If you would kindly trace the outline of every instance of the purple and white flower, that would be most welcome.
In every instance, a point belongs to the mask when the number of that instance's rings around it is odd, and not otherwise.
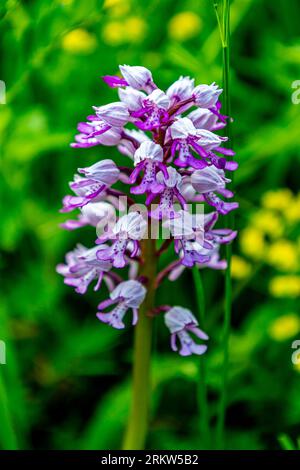
[[[213,166],[211,166],[194,172],[191,177],[191,183],[193,187],[198,193],[203,195],[203,199],[211,206],[215,208],[219,213],[224,215],[239,207],[237,202],[224,202],[215,192],[227,198],[231,198],[235,195],[233,192],[226,188],[226,184],[232,181],[226,177],[224,171]]]
[[[215,242],[211,242],[212,247],[208,248],[203,247],[199,248],[199,252],[204,256],[208,256],[208,261],[202,262],[196,262],[195,265],[198,269],[208,268],[216,270],[225,270],[227,267],[227,261],[220,258],[220,245]],[[187,268],[188,267],[181,263],[178,263],[172,267],[169,272],[168,277],[169,281],[176,281]]]
[[[59,264],[57,267],[57,272],[64,276],[64,283],[75,288],[75,292],[82,294],[86,292],[89,285],[94,279],[98,279],[95,288],[94,286],[94,291],[99,290],[104,274],[111,270],[112,264],[108,261],[100,261],[96,255],[99,249],[97,246],[90,249],[87,248],[82,245],[78,244],[77,247],[66,255],[66,264]]]
[[[146,288],[139,282],[135,280],[128,280],[130,281],[121,282],[110,294],[110,298],[102,302],[98,305],[99,312],[97,314],[98,319],[105,323],[107,323],[117,329],[123,329],[125,326],[123,319],[128,309],[132,309],[133,315],[133,319],[132,324],[135,325],[138,320],[138,309],[144,300],[146,293]],[[104,313],[103,310],[104,310],[112,305],[116,305],[110,313]]]
[[[119,67],[122,75],[128,85],[137,90],[143,90],[150,94],[156,87],[153,81],[152,74],[147,68],[140,66],[119,65]]]
[[[117,127],[122,127],[127,124],[130,118],[130,116],[126,103],[117,102],[115,103],[111,103],[100,107],[92,106],[95,112],[97,117],[112,126]]]
[[[205,220],[201,214],[192,216],[189,212],[182,210],[178,212],[178,217],[173,220],[166,221],[164,225],[168,227],[174,239],[174,247],[175,251],[179,256],[181,262],[184,266],[191,267],[197,263],[205,263],[209,261],[209,256],[203,253],[204,228],[200,222]]]
[[[78,172],[84,175],[84,177],[75,174],[74,181],[69,183],[70,187],[77,196],[65,196],[63,200],[63,207],[61,212],[69,212],[76,208],[82,207],[92,201],[96,202],[101,199],[101,193],[115,183],[119,179],[120,171],[112,160],[106,159],[107,160],[102,160],[89,167],[83,168],[79,168]]]
[[[193,354],[200,355],[204,354],[207,349],[206,345],[196,343],[191,335],[193,335],[203,340],[209,340],[208,336],[198,326],[198,322],[190,310],[177,306],[175,306],[166,313],[164,317],[166,325],[170,331],[171,335],[171,347],[173,351],[178,351],[177,340],[179,341],[180,345],[179,354],[183,356],[188,356]]]
[[[119,88],[118,94],[121,101],[127,108],[129,112],[136,111],[137,111],[142,108],[144,100],[147,98],[147,95],[143,92],[137,90],[131,87],[127,87],[125,88]]]
[[[194,88],[194,80],[189,77],[185,77],[181,76],[178,80],[173,83],[168,89],[166,93],[170,100],[170,102],[171,106],[172,106],[179,103],[179,102],[187,100],[192,97]]]
[[[207,159],[210,157],[210,152],[215,149],[220,151],[220,144],[228,139],[226,138],[218,136],[206,129],[197,129],[189,118],[185,117],[179,119],[172,124],[169,129],[171,140],[172,138],[171,153],[173,158],[178,150],[178,158],[173,162],[180,167],[186,167],[190,166],[194,168],[203,168],[208,165]],[[191,149],[199,154],[200,159],[195,158],[191,152]]]
[[[97,239],[96,243],[99,244],[105,243],[109,239],[114,240],[111,246],[100,250],[97,254],[98,259],[108,261],[110,261],[115,268],[123,268],[128,262],[126,255],[127,253],[132,258],[138,255],[140,247],[139,242],[145,235],[147,224],[142,215],[137,212],[132,212],[120,218],[113,228],[111,232],[107,232]]]
[[[166,166],[163,162],[163,150],[161,146],[149,140],[142,143],[136,151],[134,155],[134,164],[135,168],[131,174],[130,179],[130,183],[133,184],[137,181],[139,175],[143,170],[144,174],[141,183],[137,186],[131,188],[130,191],[133,194],[143,194],[146,192],[151,192],[156,194],[162,190],[164,186],[160,183],[157,182],[156,176],[158,171],[160,170],[168,180],[168,174]]]
[[[152,131],[157,129],[163,125],[166,125],[169,119],[169,115],[167,111],[170,105],[170,101],[167,95],[161,90],[156,89],[143,100],[141,108],[131,112],[131,117],[136,118],[135,125],[139,128],[146,131]]]
[[[172,167],[167,167],[167,175],[161,171],[157,174],[157,178],[156,180],[162,189],[159,192],[160,201],[157,207],[148,214],[153,218],[160,220],[166,218],[172,219],[177,216],[176,211],[174,207],[175,200],[179,200],[178,201],[182,208],[186,208],[186,202],[181,192],[182,188],[182,178],[180,174]],[[157,193],[152,191],[148,196],[146,202],[147,205],[153,201],[157,195]]]
[[[219,88],[214,82],[210,85],[202,84],[195,87],[193,93],[194,103],[198,106],[202,108],[208,108],[206,109],[213,108],[217,104],[219,97],[223,90]]]
[[[205,129],[214,132],[223,128],[226,126],[226,122],[219,120],[219,116],[212,112],[208,109],[202,108],[198,108],[190,113],[186,116],[191,120],[196,129]]]

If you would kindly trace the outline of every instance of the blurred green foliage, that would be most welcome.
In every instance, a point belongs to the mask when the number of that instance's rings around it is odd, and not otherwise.
[[[3,172],[1,179],[1,244],[2,292],[0,315],[0,339],[6,341],[7,365],[0,365],[0,448],[45,449],[119,449],[129,407],[132,342],[132,330],[117,332],[99,323],[94,316],[99,297],[91,291],[84,297],[76,295],[55,272],[55,266],[79,240],[88,246],[94,241],[94,232],[87,229],[68,234],[58,227],[65,218],[58,213],[61,199],[76,168],[88,165],[100,158],[117,156],[112,148],[70,149],[77,122],[83,120],[93,106],[114,100],[115,92],[107,88],[99,78],[104,74],[116,74],[118,63],[139,64],[151,68],[156,82],[164,89],[181,74],[195,76],[197,82],[221,82],[222,70],[220,43],[212,2],[208,0],[75,0],[4,0],[0,7],[1,52],[0,77],[6,84],[6,104],[0,104],[1,154]],[[298,1],[234,0],[232,4],[232,102],[234,145],[240,166],[235,179],[237,197],[240,202],[236,223],[241,231],[249,230],[265,194],[279,188],[288,188],[296,194],[299,177],[299,153],[300,105],[292,105],[292,82],[300,78],[300,7]],[[226,434],[227,447],[231,449],[266,449],[285,448],[300,435],[300,367],[291,363],[292,341],[300,337],[298,291],[273,297],[269,285],[274,276],[281,273],[282,266],[268,256],[266,245],[259,244],[259,233],[263,232],[264,243],[272,243],[272,234],[256,224],[256,233],[244,243],[235,242],[233,330],[230,347],[229,398]],[[152,410],[148,449],[200,449],[197,385],[199,381],[199,359],[178,357],[169,351],[169,337],[160,317],[155,322]],[[211,426],[215,424],[222,355],[220,348],[221,321],[223,313],[223,273],[203,271],[207,299],[208,333],[211,339],[206,359],[211,419]],[[159,302],[183,305],[197,311],[196,296],[191,273],[186,272],[175,287],[168,281],[158,292]],[[282,273],[299,279],[299,207],[294,194],[294,216],[278,239],[293,243],[294,263]]]

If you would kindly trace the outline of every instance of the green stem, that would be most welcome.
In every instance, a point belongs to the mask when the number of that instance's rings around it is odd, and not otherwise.
[[[229,343],[231,326],[232,304],[231,260],[232,250],[230,243],[226,248],[227,269],[225,275],[225,309],[222,344],[223,348],[223,359],[221,381],[221,389],[217,427],[216,445],[219,450],[225,448],[225,440],[224,435],[226,408],[227,404],[227,390],[229,359]],[[221,26],[222,24],[222,32],[221,36],[222,42],[223,64],[223,86],[224,94],[223,103],[224,115],[231,116],[230,101],[230,0],[223,0]],[[234,220],[231,212],[227,218],[229,228],[233,228]],[[231,142],[231,124],[228,118],[227,134]]]
[[[127,429],[125,435],[123,446],[123,450],[144,450],[148,427],[150,393],[151,387],[150,374],[153,319],[146,314],[154,307],[155,291],[156,260],[155,251],[155,240],[147,239],[142,242],[142,254],[144,262],[143,266],[141,270],[141,275],[147,277],[148,281],[146,298],[140,309],[139,316],[139,320],[135,329],[134,343],[133,386],[131,409]]]
[[[8,400],[3,378],[0,372],[0,421],[1,425],[0,436],[0,445],[3,450],[16,450],[18,449],[16,436],[15,435],[14,428],[12,423],[11,416],[8,404]],[[5,367],[4,365],[0,365],[0,367]]]
[[[210,446],[209,412],[208,407],[207,391],[206,374],[206,362],[205,357],[201,356],[200,359],[200,375],[198,385],[198,398],[199,402],[200,422],[199,424],[200,430],[201,441],[204,448],[209,448]],[[205,293],[201,274],[198,268],[195,266],[192,271],[193,273],[194,283],[196,290],[198,307],[199,315],[199,323],[201,328],[205,331]]]

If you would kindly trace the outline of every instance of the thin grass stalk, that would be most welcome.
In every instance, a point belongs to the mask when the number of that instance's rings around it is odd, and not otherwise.
[[[232,249],[230,243],[226,247],[226,253],[227,267],[225,275],[225,302],[224,317],[222,341],[223,357],[221,376],[221,390],[218,409],[218,414],[216,440],[216,447],[219,449],[225,449],[225,428],[227,397],[227,392],[229,361],[229,344],[231,329],[232,303],[231,259],[232,253]],[[230,0],[223,0],[222,5],[221,18],[218,13],[216,3],[215,4],[222,44],[223,74],[223,111],[226,116],[231,116],[230,95]],[[234,225],[234,219],[231,211],[227,217],[228,227],[233,229]],[[227,132],[231,146],[232,146],[231,123],[229,117],[228,121]]]
[[[203,448],[210,448],[210,436],[209,417],[209,413],[207,391],[206,364],[205,357],[201,356],[200,360],[198,388],[199,420],[199,427],[200,431],[201,443]],[[196,293],[199,314],[198,315],[200,327],[205,331],[205,317],[206,307],[205,294],[204,287],[201,274],[198,268],[195,266],[192,271]]]

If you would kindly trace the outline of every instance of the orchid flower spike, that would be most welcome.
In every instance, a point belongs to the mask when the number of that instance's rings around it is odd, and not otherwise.
[[[221,136],[218,131],[225,128],[230,116],[221,115],[221,89],[215,84],[196,84],[193,77],[181,76],[165,90],[157,86],[150,70],[142,66],[120,65],[117,75],[104,75],[103,81],[117,92],[112,103],[98,103],[84,121],[79,123],[72,147],[79,153],[86,148],[105,146],[107,158],[96,157],[88,166],[79,168],[69,185],[72,192],[64,197],[61,212],[68,213],[75,210],[75,216],[60,225],[69,231],[88,226],[97,234],[95,246],[88,248],[80,244],[66,255],[66,262],[57,266],[57,272],[63,276],[65,284],[72,286],[78,294],[84,294],[93,282],[99,291],[103,279],[109,291],[109,298],[99,304],[97,316],[99,320],[118,329],[124,328],[124,316],[130,308],[133,313],[133,326],[138,322],[138,310],[144,301],[147,292],[161,285],[165,278],[175,281],[188,268],[217,270],[226,268],[222,245],[231,243],[237,235],[237,231],[222,227],[222,216],[239,207],[229,186],[231,182],[228,172],[234,172],[238,166],[223,130]],[[153,305],[147,314],[143,308],[140,315],[164,313],[165,323],[171,334],[171,347],[181,355],[203,354],[208,347],[196,338],[205,341],[209,338],[199,327],[197,320],[190,310],[182,307],[160,306]],[[146,238],[156,232],[161,224],[166,239],[149,254]],[[155,277],[151,262],[162,267]],[[164,265],[163,251],[169,250],[169,261]],[[116,147],[119,155],[112,154],[110,147]]]

